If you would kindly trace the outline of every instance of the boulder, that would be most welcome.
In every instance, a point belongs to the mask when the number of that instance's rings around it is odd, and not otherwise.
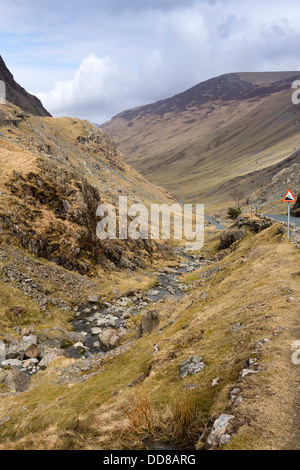
[[[246,234],[246,229],[244,228],[240,228],[242,229],[230,229],[222,232],[220,237],[221,241],[219,247],[220,250],[226,249],[228,248],[236,242],[243,239],[244,238]]]
[[[227,433],[228,429],[229,429],[230,423],[236,416],[223,414],[214,422],[213,428],[207,442],[214,449],[222,445],[229,443],[231,439],[231,435]]]
[[[34,344],[33,344],[29,346],[25,352],[25,358],[28,359],[36,359],[40,357],[41,355],[41,350],[39,346]]]
[[[100,299],[100,297],[98,295],[94,294],[92,295],[88,298],[88,302],[94,304],[98,304]]]
[[[78,352],[82,353],[83,355],[87,350],[87,349],[83,344],[82,342],[79,342],[73,345],[73,347],[78,350]]]
[[[69,340],[74,344],[79,342],[84,343],[85,343],[86,337],[87,336],[83,333],[75,332],[67,332],[66,330],[66,335]]]
[[[22,342],[23,342],[25,346],[36,345],[37,345],[37,336],[35,335],[27,335],[29,336],[25,336],[22,338]]]
[[[43,357],[40,363],[39,364],[40,369],[43,370],[44,370],[49,367],[50,363],[59,357],[68,357],[67,353],[64,350],[60,349],[47,349],[44,353]]]
[[[43,329],[38,335],[38,344],[42,344],[49,348],[56,349],[65,349],[73,344],[72,340],[68,338],[66,332],[63,330],[51,329],[53,330],[47,329]]]
[[[21,331],[21,335],[22,337],[27,336],[34,335],[35,333],[34,327],[32,326],[28,326],[30,327],[23,328]]]
[[[93,328],[91,329],[91,333],[93,336],[97,336],[101,333],[102,329],[100,328]]]
[[[100,329],[116,327],[117,325],[118,318],[116,317],[101,317],[96,320],[96,323],[97,325]]]
[[[7,368],[18,369],[22,369],[22,362],[20,360],[16,359],[7,359],[1,363],[1,368]]]
[[[159,316],[157,312],[155,311],[151,311],[153,312],[149,312],[146,316],[142,318],[141,322],[138,328],[137,334],[137,338],[140,338],[147,334],[149,334],[158,326],[160,319],[159,321]]]
[[[0,370],[0,384],[7,392],[14,393],[20,393],[25,391],[29,389],[30,383],[30,379],[28,375],[18,370]]]
[[[117,330],[110,328],[106,328],[100,333],[98,337],[99,339],[101,349],[105,352],[107,352],[114,349],[118,346],[120,339],[120,337]]]
[[[272,226],[274,222],[273,221],[269,219],[265,219],[249,218],[240,216],[232,227],[232,229],[235,228],[241,229],[242,228],[248,228],[251,232],[255,233],[259,233],[263,231]]]
[[[6,354],[6,358],[9,359],[14,359],[23,360],[26,348],[26,346],[22,343],[16,341],[12,341],[7,349]]]
[[[183,380],[187,375],[193,375],[198,373],[202,371],[207,366],[204,362],[202,357],[195,357],[195,356],[189,358],[182,363],[180,365],[180,376]]]

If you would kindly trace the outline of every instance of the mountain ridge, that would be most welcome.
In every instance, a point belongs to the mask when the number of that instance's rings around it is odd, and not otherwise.
[[[209,79],[169,98],[159,100],[155,102],[124,111],[114,116],[111,120],[121,117],[127,120],[131,120],[137,116],[138,111],[142,111],[142,115],[152,112],[159,114],[170,111],[176,111],[176,105],[177,103],[179,113],[184,107],[184,102],[188,96],[192,105],[200,105],[210,101],[214,101],[220,99],[223,101],[229,101],[232,99],[250,99],[259,96],[267,96],[275,92],[281,91],[290,87],[290,80],[299,78],[299,72],[289,72],[261,72],[262,76],[269,77],[274,75],[283,77],[275,82],[270,82],[259,84],[254,78],[258,74],[254,72],[232,73]],[[210,91],[214,85],[221,86],[216,93]],[[174,102],[175,106],[168,110],[166,104]],[[243,82],[245,87],[240,87]],[[202,100],[200,99],[203,92]]]
[[[51,117],[51,115],[44,107],[39,99],[35,96],[29,93],[22,87],[16,82],[12,74],[7,67],[1,55],[0,56],[0,80],[5,83],[6,91],[6,97],[7,101],[19,107],[25,111],[37,116]]]

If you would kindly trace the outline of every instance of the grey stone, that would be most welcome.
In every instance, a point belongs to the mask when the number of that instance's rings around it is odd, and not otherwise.
[[[20,393],[25,391],[29,389],[30,383],[30,379],[28,375],[18,370],[0,370],[0,383],[8,392],[13,393]]]
[[[26,369],[36,365],[39,363],[38,359],[34,358],[30,358],[32,359],[29,359],[25,361],[23,361],[22,366]]]
[[[242,379],[248,375],[251,374],[255,374],[259,372],[254,370],[249,369],[245,369],[241,372],[240,376]]]
[[[25,353],[26,348],[25,344],[17,342],[18,341],[12,341],[7,349],[6,354],[6,358],[9,359],[16,359],[23,360]]]
[[[97,336],[101,333],[102,329],[100,328],[92,328],[91,330],[91,334],[95,336]]]
[[[8,416],[6,417],[5,417],[1,420],[0,421],[0,427],[1,427],[11,420],[12,419]]]
[[[246,230],[247,229],[244,228],[240,229],[230,229],[222,232],[220,238],[221,238],[221,242],[219,246],[220,251],[221,250],[229,248],[232,244],[244,238],[246,234]]]
[[[88,298],[88,302],[91,303],[95,303],[95,304],[99,303],[100,297],[98,295],[94,294],[92,295]]]
[[[67,332],[66,330],[66,335],[69,340],[73,343],[77,343],[80,342],[84,343],[86,338],[86,334],[79,332]]]
[[[193,375],[203,371],[206,366],[204,362],[202,357],[198,357],[194,356],[189,358],[180,365],[180,378],[184,378],[189,375]]]
[[[146,334],[150,334],[155,328],[159,323],[159,316],[157,312],[153,311],[148,313],[145,317],[143,317],[137,331],[137,337],[140,338]]]
[[[1,363],[1,367],[3,368],[7,368],[20,369],[22,368],[22,362],[20,360],[16,359],[9,359],[7,360],[6,360]]]
[[[111,328],[107,328],[102,331],[99,335],[99,340],[101,348],[103,351],[107,352],[111,350],[116,348],[118,346],[120,339],[120,337],[117,331]]]
[[[82,344],[84,343],[79,342],[75,344],[74,343],[74,348],[75,348],[81,352],[83,353],[86,352],[87,348]]]
[[[27,346],[33,345],[37,345],[37,336],[35,335],[28,335],[30,336],[25,336],[22,338],[22,342]]]
[[[243,402],[243,398],[241,397],[237,397],[232,406],[232,408],[236,408],[237,407]]]
[[[234,388],[231,392],[231,399],[233,399],[233,400],[237,398],[238,394],[242,391],[241,390],[240,388]]]
[[[27,336],[34,335],[35,333],[34,327],[32,326],[28,326],[30,327],[26,327],[21,330],[21,335],[22,337]]]
[[[228,443],[231,439],[231,436],[227,432],[230,425],[230,422],[236,417],[232,415],[222,414],[215,422],[212,430],[207,442],[212,448],[216,448],[220,446],[220,445],[224,445]]]
[[[51,364],[51,362],[61,356],[62,357],[68,357],[65,351],[61,349],[51,349],[53,350],[48,350],[45,352],[43,357],[40,363],[39,364],[40,369],[44,370],[45,369]]]
[[[219,384],[219,382],[220,378],[215,378],[217,379],[213,379],[212,383],[212,387],[218,386]]]
[[[231,333],[240,331],[240,330],[245,326],[240,324],[240,323],[238,323],[234,325],[233,326],[230,331]]]
[[[116,327],[117,322],[118,318],[116,317],[109,317],[105,318],[104,317],[97,319],[96,323],[99,328],[104,329],[102,328]]]
[[[256,348],[256,350],[258,350],[262,348],[266,343],[270,341],[269,339],[265,339],[261,340],[257,343]]]

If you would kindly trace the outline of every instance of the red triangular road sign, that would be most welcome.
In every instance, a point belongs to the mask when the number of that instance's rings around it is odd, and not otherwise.
[[[288,191],[282,201],[283,202],[296,202],[296,199],[291,190],[288,190]]]

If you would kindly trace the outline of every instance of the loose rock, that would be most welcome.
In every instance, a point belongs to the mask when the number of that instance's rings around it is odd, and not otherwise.
[[[109,328],[104,329],[99,335],[99,340],[101,349],[106,352],[116,348],[118,346],[120,339],[120,337],[116,329]]]
[[[180,365],[180,378],[184,378],[188,375],[193,375],[203,371],[206,366],[204,362],[202,357],[195,357],[195,356],[189,358]]]
[[[213,428],[207,442],[213,449],[226,444],[232,439],[231,435],[227,433],[230,423],[235,417],[236,416],[231,415],[223,414],[216,420],[213,426]]]

